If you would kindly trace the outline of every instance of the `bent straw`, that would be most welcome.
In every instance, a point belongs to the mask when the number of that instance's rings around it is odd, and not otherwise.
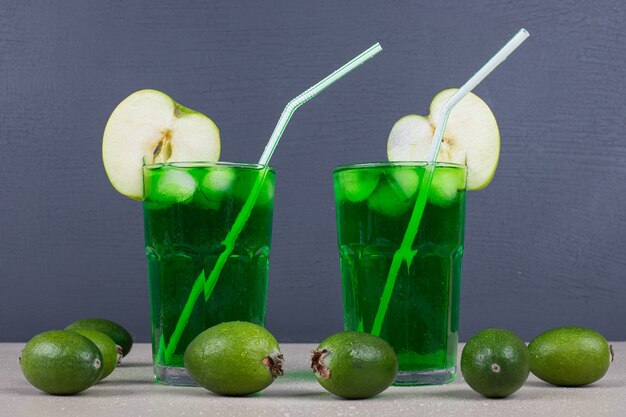
[[[518,47],[528,38],[529,34],[523,27],[477,72],[444,104],[438,118],[438,123],[433,138],[433,143],[430,150],[427,167],[411,217],[400,247],[394,254],[388,275],[371,331],[373,335],[379,336],[393,291],[399,270],[404,260],[409,268],[417,251],[411,249],[419,228],[433,176],[437,158],[448,119],[453,107],[482,81]]]
[[[206,281],[203,269],[196,279],[189,297],[178,320],[174,331],[165,349],[165,358],[166,362],[170,361],[189,319],[194,306],[200,294],[204,290],[205,302],[209,299],[216,284],[222,270],[234,248],[235,243],[240,233],[243,229],[250,215],[260,191],[261,187],[269,169],[267,165],[287,125],[293,114],[300,106],[308,101],[341,78],[379,53],[383,49],[378,42],[334,72],[290,101],[284,109],[259,161],[263,168],[256,180],[252,190],[229,232],[222,243],[225,249],[219,256]],[[162,356],[163,335],[161,335],[158,357]]]

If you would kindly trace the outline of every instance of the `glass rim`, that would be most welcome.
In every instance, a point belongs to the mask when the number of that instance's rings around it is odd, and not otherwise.
[[[386,161],[384,162],[369,162],[350,164],[340,165],[334,168],[333,172],[343,171],[349,169],[372,168],[387,168],[396,166],[403,167],[424,167],[430,164],[426,161]],[[463,164],[439,161],[435,163],[436,167],[440,167],[463,168],[467,169],[467,165]]]
[[[245,168],[259,170],[267,167],[271,173],[275,173],[275,168],[272,166],[255,163],[232,162],[222,161],[170,161],[166,162],[147,163],[142,162],[142,168],[151,169],[158,169],[167,166],[171,166],[177,168],[197,168],[220,167]]]

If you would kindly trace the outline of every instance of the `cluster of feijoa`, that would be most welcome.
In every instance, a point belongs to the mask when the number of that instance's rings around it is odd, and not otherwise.
[[[501,329],[487,329],[479,332],[468,341],[463,350],[461,358],[461,370],[465,380],[472,389],[487,397],[494,398],[503,398],[517,391],[526,381],[530,372],[544,381],[557,386],[580,386],[593,383],[605,375],[613,358],[612,348],[601,334],[593,330],[581,327],[567,326],[549,330],[535,337],[528,346],[513,332]]]
[[[88,388],[111,374],[116,367],[120,364],[122,357],[128,354],[132,346],[132,338],[128,331],[118,324],[109,320],[98,318],[92,318],[77,321],[69,325],[63,330],[53,330],[44,332],[35,336],[26,344],[19,359],[21,370],[28,381],[34,386],[42,391],[52,394],[67,395],[78,393]]]
[[[185,366],[189,374],[198,384],[211,391],[222,395],[237,396],[247,395],[261,391],[270,385],[275,379],[283,374],[283,357],[276,339],[264,327],[246,322],[236,321],[219,324],[201,333],[187,347],[184,357]],[[396,375],[398,364],[396,354],[388,343],[377,337],[365,333],[351,332],[342,332],[333,335],[324,340],[313,353],[311,359],[311,367],[321,385],[330,392],[344,398],[365,398],[373,396],[383,391],[390,386]]]

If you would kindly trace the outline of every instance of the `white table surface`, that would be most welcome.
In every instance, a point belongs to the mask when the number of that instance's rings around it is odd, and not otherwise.
[[[151,417],[170,416],[245,417],[264,416],[284,417],[307,416],[434,416],[438,417],[459,415],[465,417],[514,416],[619,416],[626,417],[626,342],[613,343],[615,360],[604,378],[592,385],[580,388],[558,388],[545,383],[531,375],[525,385],[509,398],[497,400],[487,399],[474,392],[463,382],[460,371],[456,382],[441,386],[417,387],[392,387],[376,397],[365,400],[343,400],[329,394],[317,383],[308,366],[313,344],[284,344],[280,346],[286,358],[285,374],[260,394],[244,398],[221,397],[200,388],[163,386],[153,382],[149,344],[136,344],[118,369],[104,381],[75,396],[54,396],[45,394],[30,386],[19,370],[18,359],[23,343],[0,343],[0,417],[78,416],[83,417],[116,416]]]

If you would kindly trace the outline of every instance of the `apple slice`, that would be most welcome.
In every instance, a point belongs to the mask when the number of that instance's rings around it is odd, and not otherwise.
[[[441,162],[449,162],[467,165],[467,190],[478,190],[487,186],[494,176],[498,163],[500,147],[500,138],[498,126],[495,117],[486,103],[473,93],[469,93],[454,108],[450,114],[437,160]],[[394,124],[388,139],[387,153],[389,161],[423,161],[427,160],[441,108],[457,90],[449,89],[437,94],[431,103],[429,116],[408,115],[401,118]]]
[[[138,200],[143,200],[142,165],[160,162],[173,162],[214,161],[219,159],[220,151],[219,130],[210,118],[177,103],[164,93],[154,90],[141,90],[132,94],[119,104],[111,115],[104,130],[102,151],[105,170],[110,181],[116,190],[127,197]]]

